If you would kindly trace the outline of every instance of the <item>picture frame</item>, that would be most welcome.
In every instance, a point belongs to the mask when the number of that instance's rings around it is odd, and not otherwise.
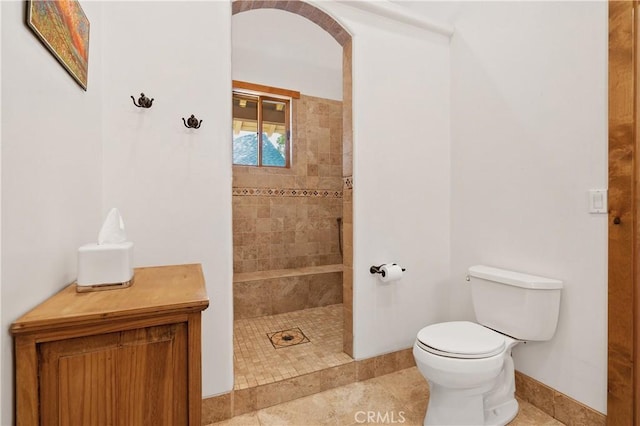
[[[90,23],[78,1],[74,0],[29,0],[27,4],[27,23],[41,41],[83,89],[87,91]]]

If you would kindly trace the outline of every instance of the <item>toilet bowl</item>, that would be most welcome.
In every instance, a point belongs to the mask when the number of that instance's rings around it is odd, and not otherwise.
[[[515,391],[513,365],[510,351],[519,341],[472,322],[460,321],[435,324],[424,328],[419,332],[413,348],[413,352],[417,367],[423,376],[428,380],[430,388],[430,398],[424,425],[505,425],[517,415],[518,405],[514,397]]]
[[[430,390],[429,399],[424,425],[474,425],[504,426],[518,414],[518,404],[515,398],[515,375],[512,348],[520,342],[529,340],[538,341],[548,340],[554,335],[557,324],[562,281],[480,265],[469,268],[467,280],[471,282],[471,293],[477,322],[455,321],[432,324],[419,330],[414,344],[413,353],[418,369],[428,382]]]

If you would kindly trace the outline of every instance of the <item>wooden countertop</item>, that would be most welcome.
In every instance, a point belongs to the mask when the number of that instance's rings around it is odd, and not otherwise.
[[[113,320],[124,317],[153,315],[173,311],[202,311],[209,305],[201,264],[189,264],[167,266],[136,268],[134,274],[134,283],[131,287],[102,291],[78,293],[74,282],[14,322],[10,328],[13,335],[62,326],[97,323],[106,319]]]

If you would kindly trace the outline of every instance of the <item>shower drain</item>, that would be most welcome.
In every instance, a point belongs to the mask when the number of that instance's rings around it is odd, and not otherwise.
[[[280,348],[287,347],[310,342],[310,341],[302,331],[299,327],[289,329],[266,334],[272,344],[276,349]]]

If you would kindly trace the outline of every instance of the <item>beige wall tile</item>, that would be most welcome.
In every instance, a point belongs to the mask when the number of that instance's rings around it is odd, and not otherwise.
[[[343,268],[343,304],[345,308],[351,311],[353,308],[353,269],[349,267]]]
[[[375,373],[376,367],[376,363],[375,358],[369,358],[367,359],[359,360],[355,362],[356,364],[356,377],[357,381],[361,381],[370,379],[376,376]]]
[[[244,260],[246,261],[242,261],[240,270],[244,272],[252,272],[257,270],[257,261],[255,260]]]
[[[344,330],[343,331],[343,352],[352,357],[354,356],[353,353],[353,336],[352,332]]]
[[[350,306],[344,306],[343,304],[343,333],[349,333],[352,337],[353,335],[353,314],[352,307]]]
[[[395,352],[375,357],[375,375],[376,377],[380,376],[394,372],[398,370],[398,362],[397,357]]]
[[[255,387],[251,388],[236,390],[233,393],[233,410],[234,416],[236,416],[247,413],[253,411],[257,409],[257,391]]]
[[[322,391],[349,384],[355,382],[356,378],[356,373],[355,362],[350,363],[326,369],[320,371],[320,387]]]
[[[259,218],[268,218],[272,216],[271,214],[271,210],[269,205],[258,205],[255,207],[256,211],[256,217]],[[234,209],[234,213],[235,215],[235,211]]]
[[[397,370],[401,370],[409,368],[416,366],[415,359],[413,355],[413,348],[406,348],[408,349],[401,350],[396,352],[397,366]]]
[[[271,232],[272,230],[272,219],[270,218],[260,218],[255,221],[255,228],[256,232]]]
[[[254,281],[239,283],[234,283],[234,290],[233,294],[234,304],[234,319],[250,318],[273,314],[273,310],[270,297],[271,289],[270,281],[266,280],[264,281]]]
[[[516,395],[535,406],[550,416],[554,416],[554,395],[555,391],[551,388],[537,381],[526,375],[516,371],[515,376]]]
[[[289,401],[305,396],[314,394],[320,392],[320,372],[317,372],[261,386],[257,387],[257,408],[260,409],[278,404],[282,402]]]
[[[342,303],[343,294],[342,293],[342,272],[333,272],[335,273],[319,274],[309,276],[309,294],[307,308],[316,307]]]
[[[343,158],[343,176],[349,176],[353,175],[352,154],[353,139],[352,132],[352,46],[351,39],[343,45],[343,97],[342,120],[342,136]]]
[[[271,383],[256,387],[256,408],[259,409],[272,406],[280,403],[283,401],[281,396],[278,390],[277,383]]]
[[[606,417],[605,415],[594,410],[563,394],[556,391],[554,394],[554,417],[561,422],[569,426],[604,426],[606,423]]]
[[[289,312],[307,308],[309,293],[309,284],[307,276],[300,277],[288,277],[272,280],[272,285],[270,291],[270,296],[272,301],[273,313],[276,314]]]
[[[227,393],[222,395],[203,399],[202,404],[202,422],[205,424],[216,422],[228,419],[232,417],[231,404],[231,393]]]

